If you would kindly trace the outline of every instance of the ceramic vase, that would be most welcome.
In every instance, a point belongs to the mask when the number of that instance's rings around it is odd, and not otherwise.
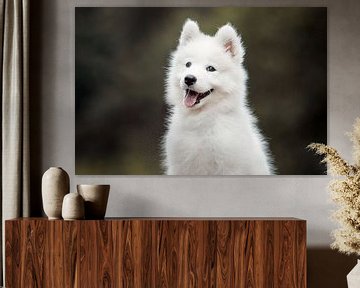
[[[84,201],[82,197],[79,193],[75,192],[76,193],[70,193],[64,196],[62,207],[62,216],[64,220],[78,220],[83,219],[85,215],[84,208]]]
[[[359,288],[360,286],[360,259],[359,261],[358,259],[357,264],[350,272],[347,276],[347,280],[348,288]]]
[[[42,181],[42,192],[43,208],[45,212],[49,219],[61,219],[62,205],[63,199],[65,195],[69,193],[69,176],[66,171],[59,167],[51,167],[43,174]]]
[[[85,219],[103,219],[106,213],[106,210],[108,199],[110,189],[110,185],[96,185],[80,184],[82,185],[77,185],[77,189],[78,193],[82,196],[85,202]]]

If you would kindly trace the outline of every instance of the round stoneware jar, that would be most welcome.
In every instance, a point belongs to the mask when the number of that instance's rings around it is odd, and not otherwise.
[[[79,220],[84,218],[84,201],[82,197],[79,193],[75,192],[76,193],[70,193],[64,196],[62,208],[62,216],[64,220]]]
[[[63,199],[65,195],[69,193],[69,176],[66,171],[59,167],[50,167],[44,174],[42,178],[42,192],[43,208],[45,212],[49,219],[61,219],[62,207]]]

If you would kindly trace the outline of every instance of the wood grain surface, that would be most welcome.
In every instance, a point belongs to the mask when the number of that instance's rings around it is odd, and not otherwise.
[[[74,221],[50,220],[39,218],[25,218],[5,221],[6,265],[6,287],[84,287],[88,288],[111,287],[173,287],[234,287],[238,288],[267,287],[301,288],[306,287],[306,221],[294,219],[248,219],[240,218],[208,219],[204,218],[194,219],[161,218],[90,220]]]

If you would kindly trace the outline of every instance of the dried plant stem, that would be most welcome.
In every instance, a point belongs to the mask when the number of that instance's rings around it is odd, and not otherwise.
[[[351,140],[353,143],[353,156],[355,164],[356,165],[359,167],[360,165],[360,118],[357,118],[353,127],[353,132],[349,135]]]

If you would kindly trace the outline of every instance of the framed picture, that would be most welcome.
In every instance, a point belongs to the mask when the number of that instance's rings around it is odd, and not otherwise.
[[[77,7],[75,13],[75,43],[76,153],[75,157],[76,174],[81,175],[307,175],[325,174],[326,167],[318,167],[319,159],[307,150],[307,145],[313,142],[327,143],[327,9],[323,7],[269,8],[249,7],[179,8],[145,7]]]

